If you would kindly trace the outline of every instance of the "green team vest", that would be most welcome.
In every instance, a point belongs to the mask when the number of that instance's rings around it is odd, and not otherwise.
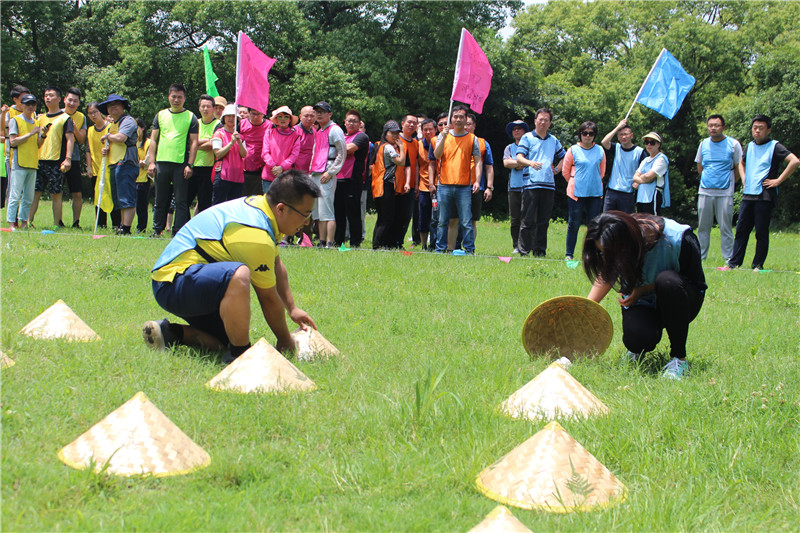
[[[156,158],[156,162],[161,162],[184,163],[187,145],[188,132],[191,124],[191,120],[194,116],[191,111],[185,110],[179,113],[173,113],[168,109],[164,109],[158,113],[159,137]]]
[[[17,164],[22,168],[35,169],[38,167],[39,159],[39,148],[37,144],[37,136],[35,135],[16,147]],[[18,136],[22,136],[26,135],[32,131],[36,124],[31,124],[26,121],[23,116],[19,115],[12,119],[17,123]]]
[[[212,138],[216,127],[219,123],[219,120],[214,119],[208,124],[203,123],[202,119],[198,119],[199,127],[199,133],[198,138],[199,140],[210,139]],[[214,155],[213,151],[198,150],[195,160],[195,167],[211,167],[214,163]]]

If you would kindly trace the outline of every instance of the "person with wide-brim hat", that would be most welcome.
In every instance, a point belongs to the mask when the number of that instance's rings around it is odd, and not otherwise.
[[[299,117],[294,115],[288,106],[282,106],[273,111],[269,120],[273,123],[265,130],[261,154],[264,164],[261,175],[263,192],[266,193],[274,179],[288,169],[292,168],[299,154],[301,135],[294,127],[299,122]]]
[[[513,253],[518,253],[518,243],[521,221],[521,208],[523,183],[529,167],[516,161],[516,156],[518,145],[523,135],[531,130],[529,125],[520,119],[507,123],[505,130],[508,136],[515,141],[505,147],[503,158],[503,165],[510,170],[508,189],[508,197]]]
[[[661,150],[662,138],[658,133],[651,131],[642,137],[648,156],[642,160],[633,178],[634,188],[637,188],[636,206],[639,213],[657,214],[663,208],[669,207],[670,203],[669,184],[669,161],[667,157]]]
[[[104,115],[108,115],[108,105],[114,102],[121,102],[125,110],[126,111],[130,112],[131,108],[131,105],[129,101],[123,97],[112,92],[105,101],[102,102],[97,105],[99,111]]]

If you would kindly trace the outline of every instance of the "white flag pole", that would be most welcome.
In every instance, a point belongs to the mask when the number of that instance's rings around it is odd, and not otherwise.
[[[234,103],[236,108],[235,119],[235,125],[234,129],[235,131],[239,128],[238,105],[238,98],[240,66],[241,56],[241,49],[242,37],[243,33],[241,30],[238,35],[237,46],[236,74],[235,87],[235,99]]]
[[[461,56],[466,29],[462,27],[456,65],[454,75],[453,89],[451,92],[451,96],[449,109],[448,113],[447,126],[450,127],[450,118],[452,111],[453,106],[453,102],[452,95],[455,90],[459,72],[460,72],[461,62]]]
[[[96,205],[97,209],[96,218],[93,235],[97,235],[97,229],[99,221],[99,216],[101,208],[100,206],[104,190],[105,179],[107,168],[107,154],[103,156],[101,166],[101,172],[99,186],[99,192]],[[110,143],[107,138],[104,147],[109,149]]]
[[[662,50],[650,70],[642,85],[637,93],[631,106],[628,112],[625,117],[625,120],[627,120],[634,106],[644,87],[647,83],[655,68],[661,58],[666,50],[666,48],[662,48]]]

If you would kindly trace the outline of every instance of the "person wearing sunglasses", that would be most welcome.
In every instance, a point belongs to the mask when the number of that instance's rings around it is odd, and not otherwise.
[[[657,132],[650,132],[643,136],[643,142],[648,155],[640,164],[633,178],[634,187],[637,191],[636,204],[637,212],[642,213],[657,214],[662,209],[670,206],[669,181],[669,160],[661,150],[662,138]]]
[[[168,319],[144,322],[142,331],[146,346],[155,349],[165,349],[179,344],[224,352],[223,361],[229,363],[250,348],[251,284],[256,294],[264,317],[276,338],[276,349],[284,353],[294,351],[296,346],[287,326],[285,314],[304,329],[317,327],[310,316],[295,304],[289,284],[287,270],[279,256],[279,242],[284,235],[296,233],[311,217],[315,201],[321,194],[320,188],[307,173],[292,168],[279,175],[271,184],[266,194],[239,198],[207,208],[185,224],[166,247],[152,268],[151,281],[155,300],[165,310],[185,320],[186,324],[171,323]]]
[[[572,260],[579,230],[585,213],[587,224],[602,212],[602,203],[603,187],[602,178],[605,173],[606,159],[604,149],[595,143],[598,128],[594,122],[586,121],[581,124],[579,130],[579,142],[568,149],[565,156],[562,170],[562,174],[567,181],[568,227],[566,242],[566,260]]]

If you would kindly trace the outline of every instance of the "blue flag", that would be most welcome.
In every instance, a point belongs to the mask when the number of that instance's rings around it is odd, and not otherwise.
[[[687,73],[677,59],[667,49],[663,49],[639,92],[636,101],[658,112],[669,119],[673,118],[681,106],[684,99],[696,82],[695,78]]]

